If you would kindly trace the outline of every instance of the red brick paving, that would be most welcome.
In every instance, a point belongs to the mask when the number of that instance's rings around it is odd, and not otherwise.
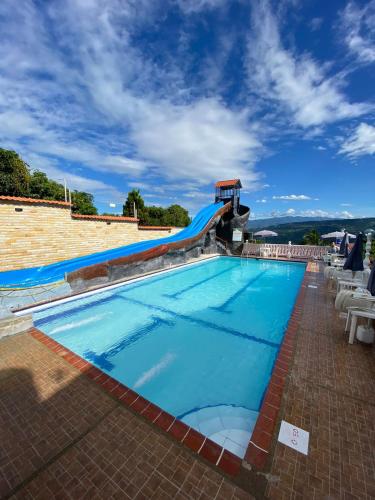
[[[269,398],[265,402],[260,428],[271,436],[271,446],[262,471],[244,471],[235,479],[247,492],[221,473],[220,465],[236,470],[238,463],[231,463],[231,455],[224,454],[215,469],[175,440],[124,406],[115,398],[126,397],[124,387],[105,380],[107,392],[93,380],[101,376],[99,372],[77,361],[74,368],[63,359],[64,351],[56,355],[28,334],[11,337],[0,341],[0,497],[29,498],[212,498],[229,499],[252,498],[250,491],[260,498],[264,498],[263,484],[269,480],[265,495],[273,499],[325,498],[332,499],[375,498],[375,394],[373,389],[375,378],[375,348],[356,344],[349,346],[343,332],[343,322],[335,312],[320,273],[312,266],[306,276],[303,301],[296,306],[297,321],[291,320],[289,327],[290,334],[277,361],[274,382],[285,387],[280,396],[275,386],[271,388]],[[276,441],[281,418],[310,432],[310,446],[307,458]],[[199,434],[191,431],[184,435],[185,428],[173,423],[168,432],[178,440],[188,440],[210,459],[216,458],[217,450],[203,444]],[[159,412],[157,407],[132,400],[135,409],[158,420]],[[281,408],[278,412],[274,405],[281,397]],[[317,289],[307,287],[311,283],[318,285]],[[159,424],[163,428],[166,424],[161,417]]]
[[[297,335],[292,369],[289,376],[289,382],[283,396],[283,404],[280,417],[285,420],[310,432],[309,456],[305,456],[277,442],[270,461],[272,480],[267,489],[267,497],[278,500],[315,498],[320,499],[375,499],[375,347],[358,344],[348,345],[348,337],[344,333],[344,320],[340,319],[333,307],[333,298],[327,291],[322,274],[308,273],[310,284],[318,285],[317,289],[307,287],[301,321]]]
[[[79,370],[51,351],[28,333],[1,340],[0,346],[0,498],[78,498],[134,498],[138,499],[153,498],[252,499],[252,495],[235,486],[221,473],[195,457],[192,453],[127,408]],[[229,468],[231,454],[221,457]],[[181,437],[181,427],[176,425],[174,432]],[[89,370],[88,375],[99,375]]]

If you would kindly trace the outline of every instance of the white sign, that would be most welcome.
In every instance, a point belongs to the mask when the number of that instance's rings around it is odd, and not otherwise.
[[[297,451],[306,455],[308,454],[309,432],[299,428],[283,420],[281,423],[280,431],[279,432],[278,441],[296,450]]]
[[[242,231],[237,229],[235,229],[233,230],[232,241],[237,242],[241,242],[242,240]]]

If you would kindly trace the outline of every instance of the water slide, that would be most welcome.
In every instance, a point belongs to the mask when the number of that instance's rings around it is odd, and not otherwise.
[[[205,207],[196,215],[191,224],[176,234],[163,238],[143,241],[108,250],[95,253],[39,267],[27,268],[19,270],[0,272],[0,288],[20,288],[36,286],[56,282],[64,279],[65,274],[81,268],[107,261],[136,254],[159,246],[165,244],[183,241],[195,237],[208,226],[210,222],[220,210],[224,206],[223,202],[218,202]]]

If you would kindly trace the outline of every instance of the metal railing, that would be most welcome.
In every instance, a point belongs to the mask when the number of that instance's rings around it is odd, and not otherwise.
[[[228,244],[227,241],[217,236],[216,235],[216,240],[224,246],[226,250],[228,248]]]
[[[279,257],[293,258],[310,259],[322,259],[329,249],[331,247],[325,246],[299,245],[295,245],[271,243],[260,244],[258,243],[251,243],[245,242],[243,248],[242,253],[242,257],[248,257],[253,256],[278,258]]]

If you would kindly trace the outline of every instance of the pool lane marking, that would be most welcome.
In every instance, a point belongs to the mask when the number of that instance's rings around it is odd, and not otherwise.
[[[257,275],[246,283],[245,285],[238,290],[224,302],[219,306],[210,306],[210,308],[216,310],[220,311],[225,312],[226,307],[244,292],[251,286],[269,270],[264,270]]]
[[[136,342],[143,337],[149,334],[163,324],[170,326],[170,327],[174,325],[173,321],[164,319],[157,316],[151,316],[152,321],[149,323],[137,329],[135,333],[117,342],[110,348],[98,355],[95,351],[87,350],[83,353],[83,357],[87,359],[103,369],[110,371],[115,367],[108,359],[119,353],[130,345]]]
[[[35,326],[39,327],[43,325],[59,319],[68,313],[70,315],[78,313],[91,307],[98,306],[117,299],[122,298],[120,294],[131,291],[150,284],[152,277],[157,277],[152,275],[149,279],[145,278],[143,283],[135,284],[131,283],[127,284],[122,284],[121,287],[123,286],[130,287],[127,289],[115,291],[104,297],[98,297],[98,298],[82,304],[78,304],[74,307],[72,307],[67,310],[66,309],[42,318],[36,319]],[[169,274],[164,276],[159,276],[158,281],[173,277],[173,275]],[[181,274],[190,271],[190,263],[187,268],[179,270],[179,274]],[[74,300],[78,302],[86,298],[89,299],[89,297],[78,297]],[[217,260],[215,256],[213,259],[206,259],[211,262]],[[109,293],[109,290],[104,290],[99,293]],[[64,305],[61,303],[50,307],[58,307],[58,305]],[[199,263],[204,265],[205,261]],[[197,265],[198,263],[191,263]],[[233,268],[238,266],[236,264]]]
[[[259,343],[278,349],[281,344],[273,342],[251,335],[224,326],[220,326],[214,323],[178,313],[175,312],[163,307],[145,303],[138,300],[127,297],[120,297],[125,301],[138,305],[146,307],[146,308],[162,312],[187,321],[197,324],[206,328],[210,328],[218,331],[226,333]]]
[[[174,269],[163,270],[162,275],[159,275],[159,273],[153,274],[154,275],[144,277],[144,279],[134,283],[130,283],[128,289],[121,290],[121,293],[126,292],[140,288],[148,285],[152,283],[152,278],[157,278],[157,281],[163,281],[166,279],[172,278],[174,275],[169,272],[174,270],[180,275],[190,271],[190,267],[186,268],[182,265]],[[200,264],[205,264],[207,260],[207,262],[211,262],[217,260],[217,256],[195,263],[194,263],[186,264],[186,266],[190,266],[192,264],[194,264],[196,268]],[[164,271],[168,271],[168,274],[164,275]]]
[[[67,315],[67,314],[72,315],[87,309],[91,307],[97,306],[109,302],[115,298],[112,294],[109,296],[99,298],[91,302],[77,305],[77,306],[57,312],[57,313],[42,317],[35,320],[35,326],[40,327],[41,325],[50,323],[63,317]],[[50,332],[46,334],[51,335]],[[82,298],[78,300],[83,300]]]
[[[163,294],[163,296],[170,298],[176,298],[180,295],[194,288],[211,280],[232,270],[233,269],[238,267],[238,264],[236,264],[232,266],[213,275],[209,277],[207,277],[193,284],[186,287],[186,288],[179,291],[173,294]]]
[[[13,313],[17,316],[20,316],[53,308],[70,302],[82,300],[92,296],[109,292],[112,290],[132,285],[137,282],[147,281],[153,278],[159,277],[177,271],[183,272],[187,271],[190,267],[202,265],[207,262],[213,261],[226,257],[218,255],[213,255],[202,260],[183,264],[177,264],[170,268],[148,273],[148,274],[126,280],[119,283],[105,285],[99,288],[56,300],[36,306],[32,306]]]
[[[96,323],[112,315],[113,313],[112,311],[109,311],[87,317],[80,320],[74,321],[57,326],[52,330],[48,333],[52,336],[58,334],[64,333],[69,331],[92,323]]]

